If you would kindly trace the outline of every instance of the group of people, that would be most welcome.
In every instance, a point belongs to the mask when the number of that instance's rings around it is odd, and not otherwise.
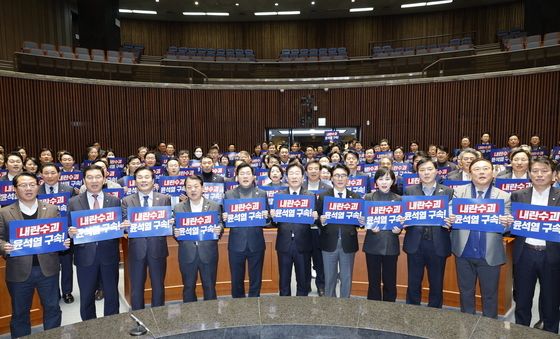
[[[555,183],[559,170],[549,157],[531,154],[539,145],[524,146],[510,142],[510,165],[496,167],[482,150],[471,148],[469,143],[461,141],[462,148],[452,153],[442,145],[423,153],[416,142],[411,142],[408,153],[401,147],[391,148],[387,139],[382,139],[378,147],[363,148],[360,142],[355,140],[345,145],[332,144],[321,148],[309,146],[304,149],[296,142],[290,146],[265,143],[256,145],[253,152],[237,151],[232,143],[222,152],[218,145],[212,145],[205,154],[199,146],[192,154],[185,150],[177,152],[173,144],[160,143],[154,151],[141,146],[136,154],[128,157],[123,176],[134,177],[136,192],[121,199],[104,192],[104,188],[125,187],[124,178],[107,179],[114,151],[101,149],[99,145],[88,147],[86,158],[80,167],[71,152],[42,149],[36,167],[27,167],[28,156],[22,147],[8,154],[0,147],[0,168],[5,166],[6,172],[0,180],[12,182],[18,201],[0,209],[0,252],[6,259],[6,281],[11,298],[12,311],[11,336],[19,337],[30,333],[29,311],[34,290],[38,290],[44,310],[43,323],[45,329],[61,326],[59,299],[72,303],[72,262],[76,267],[80,296],[80,315],[83,320],[96,318],[95,299],[98,289],[104,292],[104,316],[119,313],[118,281],[119,239],[69,245],[69,250],[63,252],[11,257],[12,246],[7,232],[10,221],[57,217],[59,213],[55,207],[38,201],[37,194],[72,193],[67,212],[121,207],[123,221],[119,226],[126,230],[130,225],[126,210],[131,207],[172,206],[174,213],[217,211],[222,220],[215,232],[218,239],[227,225],[228,214],[219,203],[204,196],[204,185],[208,183],[235,183],[223,196],[224,201],[271,197],[261,186],[276,186],[279,193],[314,197],[313,223],[275,222],[275,211],[267,205],[265,213],[266,227],[277,227],[276,245],[279,273],[279,295],[290,296],[293,268],[297,284],[295,295],[306,296],[310,294],[313,268],[318,296],[350,297],[355,255],[359,249],[358,230],[365,227],[367,233],[361,250],[365,252],[369,284],[366,298],[394,302],[397,297],[397,262],[400,252],[400,234],[404,231],[403,248],[407,255],[408,278],[406,300],[408,304],[421,305],[424,270],[427,270],[429,284],[428,307],[442,308],[444,275],[447,258],[454,253],[462,312],[476,314],[475,289],[479,280],[484,316],[497,318],[500,268],[506,261],[503,239],[504,233],[454,229],[455,216],[449,212],[443,225],[407,225],[405,220],[393,228],[367,227],[363,216],[354,224],[332,222],[325,215],[324,202],[327,197],[373,201],[400,201],[403,196],[447,196],[451,204],[454,198],[502,199],[506,210],[499,218],[505,229],[514,221],[509,209],[512,201],[538,205],[559,206],[560,190]],[[537,278],[541,286],[540,316],[547,331],[558,332],[560,267],[560,245],[554,242],[516,236],[513,249],[515,314],[516,323],[530,326],[533,295]],[[152,289],[151,307],[165,305],[164,283],[168,253],[166,236],[128,238],[131,305],[132,310],[144,308],[144,284],[149,273]],[[259,297],[261,289],[265,244],[262,226],[229,228],[228,252],[232,297]],[[179,240],[179,265],[184,286],[183,302],[196,301],[197,273],[201,276],[204,300],[216,299],[216,281],[218,258],[218,240],[197,241]],[[179,176],[183,168],[198,167],[201,173],[184,177],[184,192],[179,197],[159,193],[154,168],[162,164],[167,176]],[[348,183],[354,177],[364,175],[359,168],[372,162],[380,165],[371,174],[372,188],[364,195],[354,192]],[[533,186],[510,194],[494,186],[495,177],[529,178]],[[83,187],[72,187],[59,183],[61,173],[78,171],[83,172]],[[394,168],[402,163],[418,176],[418,184],[405,186]],[[215,174],[217,166],[233,167],[233,176]],[[442,177],[466,182],[454,188],[443,185]],[[69,218],[69,239],[75,237],[78,231]],[[246,294],[244,282],[246,266],[249,274],[249,289]],[[263,172],[268,177],[259,182],[258,174]]]

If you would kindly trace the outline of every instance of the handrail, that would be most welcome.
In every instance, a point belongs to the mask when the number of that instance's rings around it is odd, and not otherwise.
[[[472,37],[473,41],[476,41],[476,36],[477,32],[475,31],[466,31],[468,32],[454,33],[442,34],[438,35],[424,36],[406,38],[400,39],[388,40],[376,41],[372,41],[368,42],[368,46],[370,50],[373,45],[385,45],[389,43],[396,42],[402,42],[415,40],[430,39],[444,37],[460,35],[470,34],[474,35]]]

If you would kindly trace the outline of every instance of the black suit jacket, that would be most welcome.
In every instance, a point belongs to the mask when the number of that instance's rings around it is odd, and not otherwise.
[[[256,227],[238,227],[230,228],[229,233],[228,250],[235,252],[243,252],[248,248],[250,252],[265,251],[265,242],[262,227],[258,226]],[[255,187],[251,191],[251,198],[264,198],[268,208],[268,200],[266,192]],[[224,199],[240,199],[239,186],[234,189],[226,192]]]
[[[110,239],[103,241],[74,245],[74,261],[76,266],[88,266],[92,265],[98,252],[102,264],[118,263],[120,258],[119,255],[119,239]],[[69,225],[71,225],[71,211],[90,210],[86,191],[70,199],[68,208],[69,214]],[[121,206],[119,198],[106,194],[104,194],[103,208],[117,207]]]
[[[168,256],[167,237],[163,236],[157,236],[151,237],[128,238],[129,250],[129,254],[133,260],[142,260],[148,255],[152,258],[164,258]],[[121,205],[122,211],[122,219],[125,220],[128,218],[128,207],[142,207],[139,196],[140,194],[136,193],[122,199]],[[156,192],[153,192],[153,199],[152,206],[171,206],[171,201],[170,196]]]
[[[184,240],[178,240],[179,246],[185,250],[186,256],[183,258],[186,263],[192,263],[196,258],[197,248],[200,259],[203,263],[208,263],[216,261],[218,258],[218,240],[198,241],[199,242]],[[217,211],[219,220],[221,220],[221,215],[222,209],[220,205],[210,200],[203,198],[202,212],[213,211]],[[192,212],[189,199],[183,202],[178,204],[174,207],[174,213],[187,212]]]
[[[560,243],[548,241],[546,241],[546,258],[549,264],[553,264],[557,265],[560,264]],[[530,204],[532,199],[533,188],[527,188],[522,190],[516,191],[511,194],[511,202],[527,203]],[[513,262],[517,263],[519,260],[523,251],[526,238],[517,235],[514,242],[513,255]],[[560,189],[551,187],[549,195],[548,206],[560,206]]]
[[[323,251],[332,252],[336,250],[338,239],[339,229],[341,233],[341,242],[344,253],[352,253],[358,251],[357,225],[335,224],[328,224],[324,226],[321,223],[319,219],[317,224],[321,227],[320,242],[320,246]],[[320,194],[317,203],[317,210],[319,215],[323,215],[323,209],[324,197],[329,196],[334,197],[334,189],[330,187],[330,189]],[[346,198],[360,199],[359,195],[346,189]]]
[[[280,252],[288,252],[292,241],[292,233],[296,244],[296,246],[299,252],[310,252],[312,249],[312,239],[311,226],[310,224],[288,223],[281,222],[277,224],[278,229],[275,249]],[[307,191],[301,188],[300,195],[316,197],[313,193]],[[284,191],[280,194],[289,194],[289,188]]]
[[[367,230],[363,246],[363,251],[369,254],[378,255],[399,255],[400,251],[399,234],[395,234],[390,230],[382,230],[376,233],[371,230]],[[402,201],[402,197],[392,191],[387,194],[383,194],[377,191],[365,195],[364,200],[373,201]]]
[[[425,226],[427,227],[431,227],[432,231],[432,238],[436,254],[441,257],[448,257],[451,253],[450,230],[442,227]],[[403,246],[404,251],[409,254],[413,254],[416,253],[422,240],[423,234],[423,226],[412,226],[406,228]],[[453,189],[438,183],[433,195],[436,196],[448,196],[450,202],[453,197],[454,192]],[[405,195],[419,196],[423,196],[422,185],[420,184],[406,188]]]
[[[71,196],[75,196],[76,195],[76,191],[70,186],[63,184],[58,183],[58,193],[69,192],[71,193]],[[38,194],[47,194],[45,185],[44,183],[40,186]]]
[[[207,176],[203,175],[201,175],[203,182],[214,183],[224,183],[225,181],[223,176],[218,175],[214,173],[213,172],[209,179]]]

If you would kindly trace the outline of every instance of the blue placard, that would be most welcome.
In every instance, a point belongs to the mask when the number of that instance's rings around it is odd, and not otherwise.
[[[304,224],[314,224],[313,211],[315,208],[315,197],[306,195],[276,194],[272,205],[275,212],[273,220],[276,222],[280,222]]]
[[[195,168],[199,169],[201,165],[201,161],[199,160],[194,160],[194,159],[190,161],[190,166],[191,168]]]
[[[559,160],[560,162],[560,146],[556,146],[558,147],[554,147],[551,151],[551,156],[550,154],[551,159],[558,162]]]
[[[114,157],[113,158],[109,158],[109,168],[117,168],[122,170],[125,167],[127,160],[126,158]]]
[[[277,193],[285,191],[287,187],[281,186],[257,186],[261,189],[266,192],[268,201],[268,204],[271,205],[273,204],[273,200],[275,196]]]
[[[5,169],[1,169],[0,167],[0,177],[7,175],[8,171]]]
[[[223,202],[224,195],[225,191],[225,184],[223,183],[204,183],[203,188],[203,196],[207,199],[215,202],[221,205]]]
[[[239,183],[237,181],[234,181],[230,182],[225,182],[225,190],[228,191],[234,189],[239,186]]]
[[[164,165],[166,165],[170,158],[168,155],[160,155],[159,159],[161,164]]]
[[[153,170],[156,182],[161,177],[165,175],[165,168],[162,166],[154,166],[150,168]]]
[[[335,143],[339,141],[340,139],[340,135],[339,131],[331,130],[333,131],[325,131],[324,134],[324,140],[327,144],[332,142]]]
[[[184,189],[186,177],[182,176],[162,176],[157,180],[159,187],[159,193],[166,194],[172,196],[179,196],[184,193]]]
[[[327,223],[359,225],[359,218],[362,212],[364,200],[360,199],[351,199],[337,198],[325,195],[323,203],[323,215],[325,215]]]
[[[445,218],[447,215],[449,200],[448,196],[402,196],[405,224],[408,226],[416,225],[431,226],[441,226],[445,225]]]
[[[212,173],[223,177],[226,177],[226,166],[214,166],[212,169]]]
[[[532,187],[532,182],[528,179],[514,179],[496,178],[495,183],[495,187],[499,188],[499,189],[510,193],[519,190],[524,189],[530,187]]]
[[[122,170],[119,168],[113,168],[107,170],[108,172],[106,179],[110,181],[117,182],[118,180],[122,175]]]
[[[474,199],[454,198],[452,204],[452,212],[456,218],[452,226],[455,229],[461,229],[488,232],[496,232],[501,233],[504,231],[504,227],[500,223],[499,216],[504,214],[504,201],[501,199]]]
[[[235,167],[233,166],[227,166],[226,169],[226,174],[228,178],[231,178],[235,176]]]
[[[175,214],[175,230],[179,232],[179,236],[176,237],[177,240],[198,241],[218,240],[220,236],[215,233],[215,231],[221,229],[219,216],[217,211],[206,211],[208,212],[191,213],[181,212]]]
[[[51,218],[47,219],[17,220],[8,221],[9,235],[9,242],[13,245],[13,249],[10,253],[11,257],[23,256],[27,255],[40,254],[66,250],[64,243],[67,237],[67,218]]]
[[[128,234],[129,238],[163,236],[173,235],[172,226],[169,221],[172,217],[172,211],[171,206],[154,206],[150,207],[129,207],[127,210],[127,217],[130,223],[130,226],[128,230]]]
[[[200,168],[180,168],[179,172],[179,176],[190,177],[188,176],[198,175],[201,173]]]
[[[261,166],[262,159],[259,157],[252,157],[251,160],[251,167],[256,168],[260,168]]]
[[[556,242],[560,242],[560,207],[554,206],[542,206],[522,203],[512,202],[512,215],[514,218],[514,223],[510,226],[511,234],[521,236]]]
[[[420,184],[420,179],[417,173],[407,173],[409,174],[404,174],[402,177],[403,186],[403,190],[410,186]]]
[[[508,155],[511,149],[507,148],[501,148],[499,149],[491,149],[490,154],[490,159],[492,163],[492,164],[496,165],[501,164],[507,164],[509,163],[509,159]]]
[[[392,170],[394,171],[397,176],[401,176],[407,173],[410,173],[412,168],[411,164],[410,163],[402,162],[394,162],[392,166]]]
[[[445,166],[447,167],[442,167],[437,169],[437,176],[438,176],[442,179],[447,179],[448,174],[454,170],[449,166]]]
[[[392,152],[390,151],[385,151],[383,152],[377,152],[374,157],[375,161],[378,161],[382,159],[383,158],[392,158],[393,156]]]
[[[91,210],[71,211],[72,226],[77,228],[77,233],[73,239],[74,244],[80,244],[119,238],[123,236],[124,232],[120,227],[120,223],[122,216],[121,207],[112,207],[103,209]]]
[[[367,175],[371,177],[373,177],[379,168],[379,164],[378,163],[374,163],[372,164],[363,164],[362,169],[363,167],[363,172]]]
[[[396,226],[400,228],[402,227],[398,217],[402,215],[402,205],[400,201],[365,201],[363,205],[363,215],[365,219],[365,225],[366,229],[371,229],[378,227],[382,230],[392,230],[392,228]]]
[[[369,177],[367,176],[354,176],[348,178],[347,189],[355,193],[356,193],[362,197],[366,194],[367,186]]]
[[[79,171],[74,171],[76,172],[64,172],[60,173],[59,182],[59,183],[64,184],[70,186],[74,188],[79,188],[82,186],[83,182],[83,173]]]
[[[442,184],[453,189],[457,187],[469,184],[471,184],[471,181],[457,180],[443,180],[443,182]]]
[[[244,227],[265,226],[267,223],[267,219],[264,212],[267,210],[267,204],[265,198],[250,198],[248,199],[224,199],[224,210],[227,214],[227,220],[225,220],[226,227]]]
[[[125,195],[128,196],[134,194],[138,192],[135,181],[134,176],[127,176],[123,177]]]
[[[108,195],[121,199],[125,196],[125,192],[124,188],[105,188],[107,189],[103,189],[103,192]]]
[[[12,181],[0,181],[0,206],[4,206],[9,205],[17,201],[17,196],[15,192],[15,188],[12,184]]]
[[[67,216],[68,202],[71,196],[71,192],[58,192],[60,193],[46,194],[38,194],[37,199],[48,204],[54,205],[58,208],[61,217]]]

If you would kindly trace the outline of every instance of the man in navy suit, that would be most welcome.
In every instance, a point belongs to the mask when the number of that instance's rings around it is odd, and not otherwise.
[[[425,268],[427,269],[430,288],[428,306],[432,307],[441,308],[443,303],[443,286],[446,258],[451,255],[450,233],[449,229],[437,226],[425,226],[415,226],[407,227],[404,239],[403,249],[407,254],[408,276],[408,284],[406,300],[408,304],[420,305],[421,301],[422,283]],[[417,164],[417,170],[421,183],[408,187],[405,191],[405,195],[418,196],[448,196],[450,202],[453,197],[454,190],[436,182],[437,170],[435,162],[431,159],[423,158]]]
[[[246,264],[248,264],[249,282],[249,297],[259,297],[262,284],[262,270],[264,261],[265,243],[262,227],[259,226],[255,227],[240,227],[230,228],[229,234],[228,249],[232,289],[232,298],[239,298],[245,297],[244,281]],[[245,162],[236,167],[236,176],[239,186],[225,193],[225,199],[236,199],[259,198],[267,198],[266,192],[254,186],[255,177],[254,170],[248,163]],[[223,220],[227,220],[227,213],[223,212]],[[268,203],[265,215],[268,219]]]
[[[312,242],[311,225],[307,224],[281,222],[277,224],[278,228],[276,243],[276,249],[278,258],[279,274],[279,292],[280,296],[291,296],[291,285],[292,269],[295,265],[297,287],[296,296],[307,296],[310,290],[311,270],[311,260]],[[288,187],[283,194],[312,196],[315,200],[314,194],[304,190],[302,186],[303,182],[304,169],[298,162],[292,162],[286,169]],[[313,211],[314,219],[318,218],[317,212]]]
[[[183,291],[183,302],[190,302],[197,301],[196,290],[196,284],[198,273],[200,273],[202,284],[204,300],[212,300],[217,298],[216,289],[216,284],[218,257],[218,240],[197,241],[183,240],[179,240],[179,265],[184,286]],[[203,181],[201,177],[197,176],[190,176],[185,181],[185,190],[188,200],[176,205],[174,209],[174,213],[188,212],[198,212],[217,211],[220,218],[221,216],[221,206],[214,202],[207,199],[203,198]],[[224,227],[221,227],[215,232],[220,235]],[[203,156],[203,161],[210,158]]]
[[[131,291],[131,306],[132,310],[144,309],[145,305],[144,296],[144,290],[147,274],[147,270],[149,270],[152,292],[151,307],[163,306],[165,301],[165,292],[164,281],[166,273],[166,259],[168,255],[167,238],[163,236],[128,238],[129,249],[128,268],[130,277]],[[128,217],[128,207],[138,207],[171,206],[171,200],[169,196],[154,191],[155,176],[153,170],[147,167],[140,167],[135,171],[134,176],[138,192],[132,195],[123,198],[121,205],[122,209],[122,216],[125,226],[129,226]]]
[[[559,303],[560,295],[558,287],[560,283],[560,243],[538,239],[517,236],[514,242],[513,254],[514,270],[514,282],[516,289],[516,300],[515,315],[516,323],[530,327],[532,316],[531,312],[535,287],[538,278],[540,286],[540,294],[543,298],[541,315],[544,325],[543,330],[558,333],[559,321]],[[560,206],[560,189],[552,187],[555,174],[552,163],[548,158],[540,157],[530,163],[529,173],[533,187],[513,192],[510,201],[535,205],[548,206]]]
[[[119,276],[118,270],[119,260],[119,239],[111,239],[103,241],[74,245],[74,259],[77,270],[77,275],[80,292],[80,313],[82,320],[96,319],[95,293],[100,277],[103,284],[104,296],[104,316],[119,314],[118,280]],[[84,179],[86,191],[70,199],[68,210],[70,214],[74,211],[87,210],[93,210],[121,206],[119,198],[103,193],[102,189],[106,179],[104,169],[95,165],[89,165],[84,170]],[[69,233],[72,238],[77,232],[76,227],[69,227]]]
[[[45,182],[39,188],[39,194],[54,194],[68,192],[72,196],[76,195],[76,190],[68,185],[58,183],[60,176],[60,169],[53,163],[44,163],[41,168],[41,176]],[[59,252],[61,268],[61,292],[63,301],[67,304],[74,302],[74,298],[72,294],[73,288],[73,251],[72,247],[66,251]]]
[[[215,183],[224,183],[224,177],[220,175],[213,173],[214,162],[212,158],[208,155],[206,155],[202,157],[201,162],[201,176],[204,182]]]

